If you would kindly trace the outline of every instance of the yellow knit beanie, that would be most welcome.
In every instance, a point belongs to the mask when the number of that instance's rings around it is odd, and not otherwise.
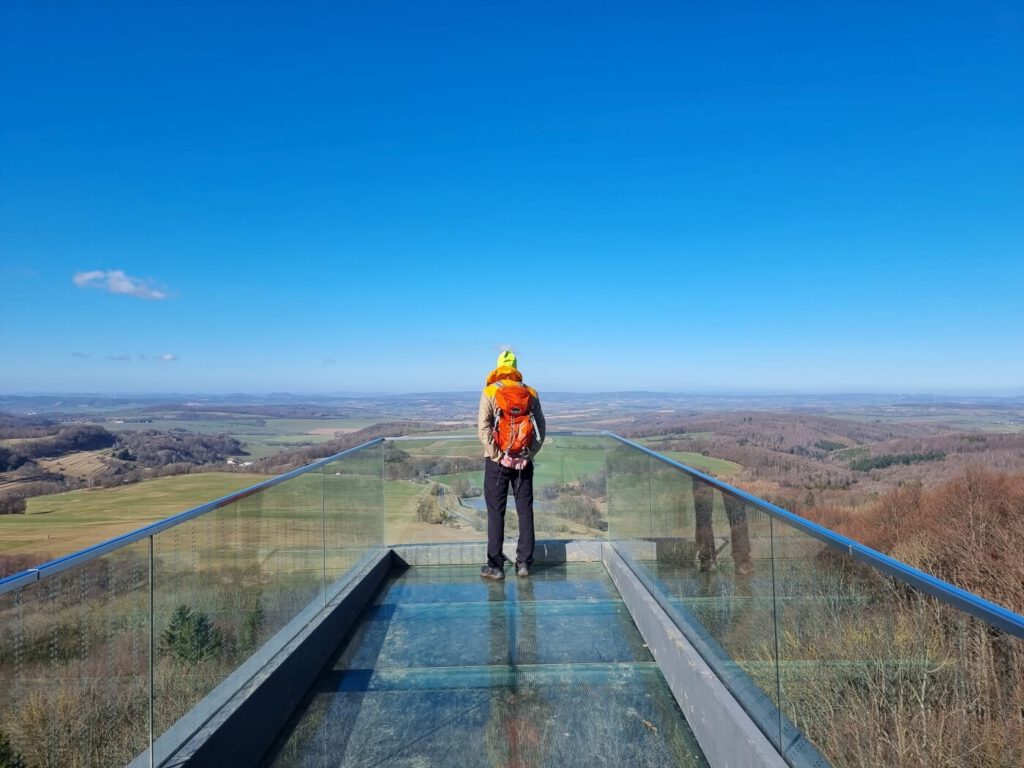
[[[514,353],[510,350],[505,350],[498,356],[497,367],[510,367],[517,370],[517,359]]]

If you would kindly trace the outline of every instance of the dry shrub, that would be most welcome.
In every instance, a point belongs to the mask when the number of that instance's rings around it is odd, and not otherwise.
[[[74,767],[126,764],[145,748],[148,696],[143,679],[135,679],[122,684],[109,680],[80,678],[78,685],[57,684],[40,688],[24,695],[7,719],[12,738],[29,768]]]
[[[790,692],[791,715],[836,766],[968,766],[1006,768],[1024,765],[1024,643],[946,604],[912,590],[900,583],[861,574],[861,583],[873,597],[865,610],[852,610],[826,630],[785,638],[790,658],[861,659],[862,671],[844,677],[835,665],[823,663],[821,672]],[[813,517],[841,533],[961,587],[1020,612],[1024,610],[1024,561],[1017,553],[1024,536],[1024,477],[974,468],[932,490],[913,484],[894,490],[863,509],[817,508]],[[844,558],[824,558],[821,563],[834,570]],[[861,570],[848,562],[845,567],[852,572]]]
[[[51,559],[51,555],[44,553],[24,553],[22,554],[4,555],[0,554],[0,578],[2,578],[16,574],[28,569],[33,568]]]
[[[812,517],[840,533],[1019,613],[1024,613],[1024,560],[1020,556],[1020,542],[1024,540],[1024,475],[1011,475],[974,468],[932,490],[914,483],[892,491],[859,511],[830,506],[816,508]]]
[[[955,766],[987,768],[1024,765],[1024,686],[1019,678],[1000,673],[1002,649],[991,638],[985,625],[924,596],[911,604],[891,602],[888,611],[878,604],[868,611],[850,612],[838,622],[812,635],[783,637],[783,656],[811,662],[798,679],[783,681],[785,711],[836,766]],[[1020,662],[1020,646],[1014,652]]]

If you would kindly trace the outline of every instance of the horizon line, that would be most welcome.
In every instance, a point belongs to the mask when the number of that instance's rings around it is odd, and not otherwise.
[[[640,388],[631,389],[615,388],[587,390],[563,389],[546,389],[547,395],[600,395],[604,394],[700,397],[888,397],[897,398],[980,397],[1003,399],[1024,397],[1024,385],[1017,387],[946,389],[844,389],[822,390],[768,389],[705,389],[683,390]],[[144,391],[107,392],[66,390],[60,391],[30,391],[0,392],[0,398],[86,398],[107,399],[144,398],[148,399],[215,398],[221,399],[235,397],[262,398],[339,398],[451,396],[478,395],[478,389],[440,389],[436,390],[412,390],[403,392],[372,390],[301,392],[278,391],[266,392],[229,391],[225,392],[199,391],[172,392]]]

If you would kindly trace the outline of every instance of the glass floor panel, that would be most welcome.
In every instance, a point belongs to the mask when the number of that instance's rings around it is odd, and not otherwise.
[[[389,766],[416,768],[463,766],[518,768],[549,766],[707,766],[700,750],[665,681],[602,564],[535,566],[531,578],[488,583],[479,577],[479,566],[421,566],[391,575],[329,666],[319,678],[263,765],[276,767]]]

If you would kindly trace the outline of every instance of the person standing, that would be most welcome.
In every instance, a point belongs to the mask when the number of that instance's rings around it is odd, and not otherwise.
[[[503,553],[504,525],[509,489],[513,491],[519,523],[519,534],[516,558],[517,576],[527,577],[533,560],[535,537],[533,513],[533,488],[534,460],[544,441],[546,425],[539,398],[535,389],[524,384],[515,354],[506,349],[498,357],[497,366],[488,376],[480,400],[478,412],[478,437],[484,448],[484,491],[488,520],[487,562],[481,570],[482,578],[503,580],[505,557]]]

